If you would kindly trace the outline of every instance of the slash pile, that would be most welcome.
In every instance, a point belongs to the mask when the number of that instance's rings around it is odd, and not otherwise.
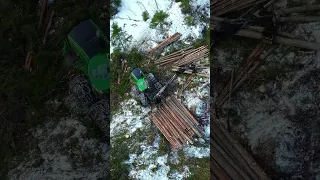
[[[188,140],[191,144],[193,143],[191,139],[195,133],[200,137],[203,137],[198,127],[199,123],[194,117],[188,109],[178,100],[174,96],[170,96],[165,100],[158,105],[157,110],[151,114],[151,119],[162,133],[172,146],[174,150],[175,149],[179,148],[184,145],[185,145]]]
[[[230,81],[219,94],[217,99],[214,104],[214,108],[217,107],[221,107],[225,104],[226,100],[230,99],[232,93],[239,89],[241,85],[245,82],[254,71],[258,69],[258,68],[261,64],[261,61],[266,58],[266,57],[273,49],[274,48],[269,49],[263,56],[260,56],[262,52],[268,48],[268,44],[261,43],[254,49],[250,55],[243,63],[244,65],[238,69],[235,73],[231,75],[231,79]]]
[[[149,51],[149,55],[150,53],[151,55],[167,46],[168,45],[178,40],[179,38],[180,40],[181,35],[180,33],[176,33],[164,41],[159,44],[154,48]]]
[[[207,48],[205,46],[201,46],[201,47],[194,49],[186,49],[177,51],[166,56],[164,56],[160,58],[155,61],[155,64],[159,66],[177,66],[179,67],[191,64],[198,61],[202,58],[208,56],[209,52]]]

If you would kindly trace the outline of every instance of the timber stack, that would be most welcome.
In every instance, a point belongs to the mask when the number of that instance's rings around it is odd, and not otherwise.
[[[272,180],[266,174],[263,170],[242,146],[236,141],[219,120],[215,118],[211,122],[210,146],[211,152],[210,151],[211,158],[210,162],[212,179],[223,180]]]
[[[180,67],[184,66],[189,65],[198,61],[202,59],[201,58],[207,57],[209,53],[208,49],[204,46],[201,46],[201,47],[194,49],[186,49],[177,51],[165,56],[161,57],[155,61],[155,64],[158,66],[173,66]]]
[[[163,48],[176,41],[179,39],[180,39],[181,35],[180,33],[176,33],[170,37],[159,44],[154,48],[149,51],[148,54],[151,55],[155,54],[158,51],[162,50]]]
[[[305,49],[316,50],[320,50],[320,43],[314,42],[309,42],[303,39],[300,39],[292,34],[293,30],[294,30],[292,24],[303,23],[318,22],[320,21],[320,17],[318,13],[320,9],[320,4],[308,5],[296,7],[284,8],[279,9],[275,5],[276,0],[241,0],[237,1],[227,0],[215,0],[210,3],[210,28],[213,30],[218,30],[221,26],[221,24],[226,23],[231,27],[236,24],[243,23],[244,26],[240,29],[236,31],[234,35],[243,37],[263,40],[266,36],[272,34],[271,41],[275,43],[292,46]]]
[[[199,123],[196,119],[186,107],[177,99],[173,96],[170,96],[158,105],[155,111],[151,115],[151,119],[165,137],[171,145],[172,145],[173,149],[178,149],[184,145],[188,142],[192,144],[192,138],[196,133],[200,137],[202,137],[202,134],[198,127]]]

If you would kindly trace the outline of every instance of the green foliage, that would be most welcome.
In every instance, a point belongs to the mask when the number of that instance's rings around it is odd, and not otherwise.
[[[122,29],[117,23],[113,23],[111,26],[111,45],[117,49],[125,50],[129,49],[130,45],[132,41],[132,36],[127,34],[127,32]]]
[[[143,20],[146,21],[150,18],[149,15],[150,14],[146,11],[145,10],[142,14]]]
[[[159,150],[158,151],[159,155],[163,155],[164,154],[169,153],[170,149],[169,148],[169,143],[166,138],[165,138],[163,134],[160,134],[159,146]]]
[[[129,149],[127,146],[127,140],[124,135],[119,136],[121,137],[117,137],[116,141],[114,143],[113,147],[111,151],[110,159],[111,161],[110,165],[111,179],[117,179],[121,180],[128,179],[127,175],[129,174],[128,167],[128,165],[123,163],[130,157],[128,157],[129,153]]]
[[[176,170],[181,172],[182,171],[183,171],[185,165],[189,165],[188,166],[190,169],[191,174],[190,176],[185,179],[187,179],[194,180],[192,179],[201,180],[206,180],[210,179],[210,159],[209,157],[205,158],[193,158],[187,157],[182,149],[181,149],[177,151],[177,152],[180,162],[177,164],[173,164],[169,162],[170,170],[168,174],[169,174]]]
[[[210,44],[210,29],[207,27],[205,27],[202,32],[203,33],[201,37],[200,38],[195,40],[193,44],[193,47],[197,48],[204,45],[209,46]]]
[[[190,26],[196,25],[194,23],[194,18],[192,16],[188,15],[186,17],[185,15],[185,20],[187,25]]]
[[[69,0],[65,1],[59,0],[55,1],[50,8],[54,8],[56,13],[52,27],[55,31],[53,35],[48,36],[46,44],[42,45],[43,36],[46,27],[38,28],[39,18],[37,14],[38,1],[33,1],[4,0],[0,2],[0,17],[1,21],[0,28],[0,47],[1,51],[0,56],[0,71],[1,75],[0,80],[0,107],[1,111],[0,122],[0,127],[4,127],[4,131],[0,130],[0,169],[8,165],[2,161],[11,156],[19,155],[27,145],[21,140],[30,127],[41,124],[49,114],[44,104],[50,98],[64,95],[65,89],[65,81],[67,78],[67,72],[62,65],[64,58],[62,54],[63,43],[67,34],[73,26],[84,20],[91,18],[101,26],[103,30],[108,29],[104,21],[98,21],[102,6],[100,0],[86,1],[75,1]],[[23,68],[28,50],[32,51],[32,71],[28,72]],[[3,171],[0,171],[0,180],[2,176]],[[60,19],[64,21],[59,23]]]
[[[117,23],[113,23],[112,26],[112,30],[111,37],[112,39],[118,37],[120,34],[122,30],[122,28],[118,26],[118,24]]]
[[[193,0],[180,0],[181,4],[180,5],[181,11],[185,16],[186,14],[185,20],[187,25],[190,26],[194,26],[197,24],[208,24],[209,22],[210,17],[209,16],[205,10],[206,9],[202,6],[203,7],[192,8],[192,4]]]
[[[192,174],[191,176],[186,179],[194,180],[192,179],[206,180],[210,179],[210,158],[208,157],[209,158],[196,159],[196,160],[193,158],[188,159],[188,164],[192,164],[192,167],[190,167],[190,171]]]
[[[127,97],[125,94],[129,92],[132,85],[130,82],[130,72],[136,67],[141,67],[142,64],[145,59],[144,55],[143,55],[135,48],[127,52],[120,50],[122,49],[116,48],[111,55],[111,57],[112,61],[110,65],[111,79],[111,105],[112,111],[116,111],[119,107],[119,103]],[[125,57],[127,61],[127,68],[128,66],[127,72],[122,73],[121,66],[121,60],[120,62],[121,57]],[[120,84],[117,83],[118,79],[119,77],[120,79]]]
[[[110,16],[112,17],[118,13],[121,6],[121,0],[111,0],[110,5]]]
[[[154,14],[154,15],[152,19],[150,24],[150,28],[157,28],[157,27],[161,29],[163,29],[165,25],[170,25],[170,23],[166,21],[169,16],[170,15],[162,10],[158,11]]]
[[[191,4],[192,0],[182,0],[179,2],[181,2],[180,6],[182,13],[187,14],[193,13],[192,12],[192,8],[190,2]]]

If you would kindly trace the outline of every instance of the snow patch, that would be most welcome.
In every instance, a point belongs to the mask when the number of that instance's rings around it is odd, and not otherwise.
[[[115,114],[112,118],[110,126],[110,131],[111,137],[113,137],[120,134],[121,133],[125,133],[129,135],[129,136],[139,129],[144,129],[146,126],[146,124],[150,124],[150,120],[148,116],[149,112],[151,111],[150,107],[143,107],[138,105],[137,101],[133,99],[130,99],[126,101],[121,103],[122,111]]]
[[[147,45],[146,49],[150,49],[156,46],[158,44],[150,40],[150,39],[163,41],[164,40],[157,29],[151,29],[149,26],[151,19],[144,23],[142,16],[142,12],[147,9],[150,19],[155,14],[157,10],[163,10],[169,14],[168,20],[171,24],[167,32],[167,36],[170,36],[178,32],[182,34],[181,39],[184,39],[190,35],[194,37],[199,37],[201,28],[205,25],[199,25],[190,27],[186,24],[185,19],[185,15],[181,13],[180,3],[173,2],[169,0],[162,0],[161,3],[155,3],[155,1],[140,1],[143,5],[143,6],[135,1],[127,0],[122,0],[122,6],[120,11],[112,21],[111,19],[110,28],[111,28],[112,23],[115,22],[127,32],[133,39],[133,44],[139,44],[145,40],[149,41],[143,43]],[[208,17],[209,15],[209,2],[206,0],[198,0],[191,4],[195,7],[199,6],[204,7]],[[113,51],[113,47],[111,45],[111,52]],[[135,20],[137,21],[130,20],[128,17]],[[134,31],[132,30],[134,27]]]
[[[191,146],[187,146],[189,147],[185,147],[183,150],[186,155],[190,157],[200,158],[209,157],[210,155],[210,146],[206,148],[204,147],[199,147]]]

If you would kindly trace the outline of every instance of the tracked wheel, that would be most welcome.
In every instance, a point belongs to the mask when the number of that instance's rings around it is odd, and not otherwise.
[[[144,93],[140,93],[139,96],[138,95],[140,101],[143,106],[147,106],[148,104],[148,100]]]
[[[131,91],[130,93],[132,97],[136,98],[140,98],[139,97],[140,92],[136,86],[132,86]]]
[[[147,76],[147,78],[150,82],[153,86],[154,84],[154,87],[158,90],[160,90],[163,86],[161,84],[155,77],[152,73],[149,73]]]

